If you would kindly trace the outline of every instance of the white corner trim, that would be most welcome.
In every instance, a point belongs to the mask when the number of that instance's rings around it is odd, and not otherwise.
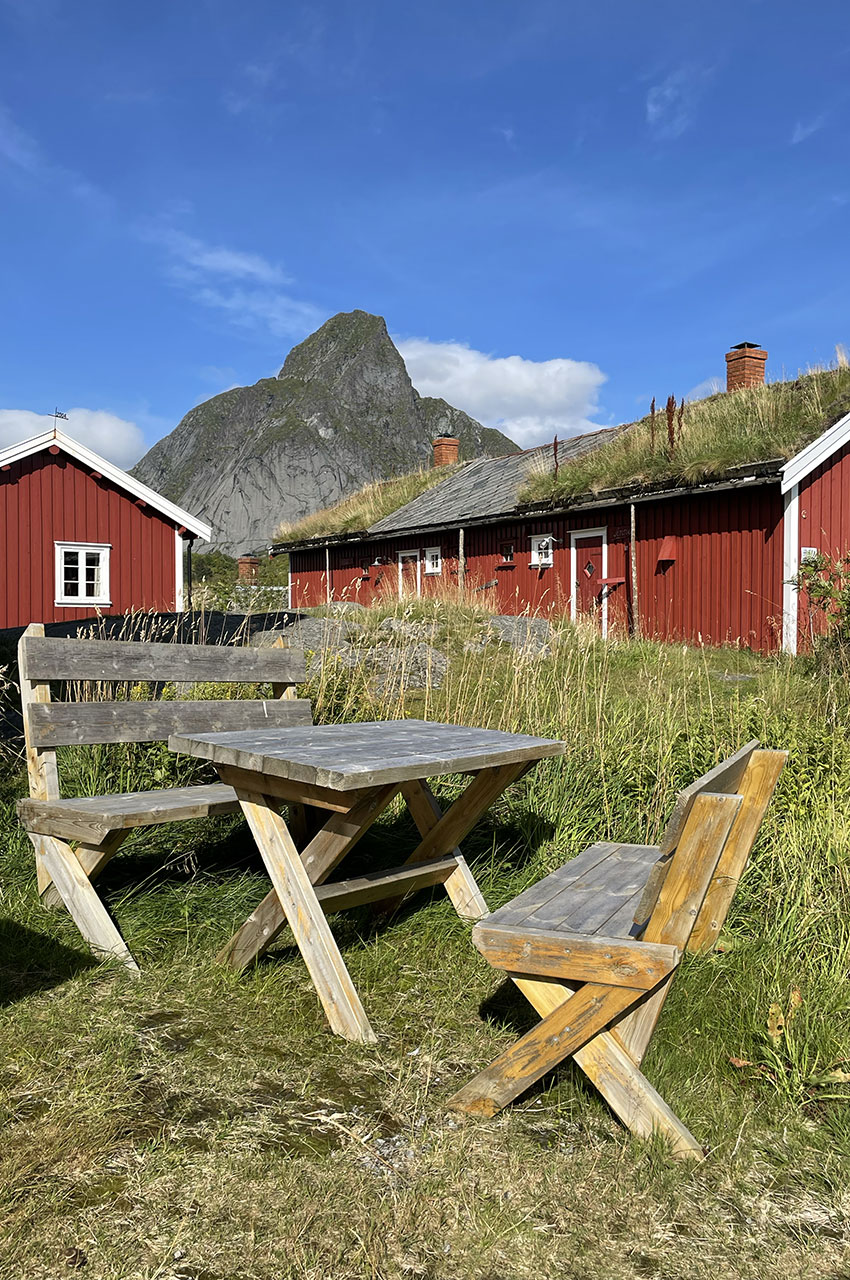
[[[577,567],[577,543],[585,538],[602,536],[602,578],[608,577],[608,547],[607,526],[575,530],[570,533],[570,615],[573,622],[577,617],[577,600],[578,590]],[[602,638],[607,638],[608,622],[608,592],[603,587],[601,630]]]
[[[783,613],[782,646],[783,651],[792,655],[797,653],[799,593],[794,581],[799,569],[799,485],[794,484],[784,496],[783,529]]]
[[[55,445],[113,483],[146,503],[179,526],[183,526],[203,541],[209,541],[211,537],[211,527],[169,501],[93,451],[57,429],[46,432],[23,441],[0,452],[0,466],[5,466]]]
[[[174,534],[175,538],[175,612],[183,612],[185,607],[184,594],[184,552],[183,539],[175,528]]]
[[[787,462],[782,469],[781,489],[784,495],[830,458],[836,452],[850,442],[850,413],[847,413],[833,425]]]

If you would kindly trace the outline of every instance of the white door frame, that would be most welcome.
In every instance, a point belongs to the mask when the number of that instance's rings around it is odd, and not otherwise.
[[[783,616],[782,647],[783,651],[793,655],[797,653],[798,640],[799,591],[796,585],[796,580],[800,565],[799,510],[799,484],[794,484],[783,496],[784,505],[783,520]]]
[[[571,582],[570,605],[571,620],[576,621],[578,613],[577,606],[578,587],[577,570],[577,544],[583,539],[602,536],[602,578],[608,577],[608,540],[606,526],[575,530],[570,533],[570,576]],[[608,589],[603,586],[601,608],[601,633],[603,638],[607,637],[608,623]]]
[[[398,562],[398,595],[401,600],[403,597],[403,561],[416,559],[416,597],[421,599],[421,561],[419,549],[406,550],[397,552]]]

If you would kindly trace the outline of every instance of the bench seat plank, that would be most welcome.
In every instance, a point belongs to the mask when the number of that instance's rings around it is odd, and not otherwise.
[[[603,931],[613,936],[629,936],[632,917],[626,918],[627,906],[633,915],[652,867],[659,857],[657,846],[605,842],[598,842],[488,917],[488,923],[513,927],[528,926],[551,929],[562,928],[574,932],[593,933]]]
[[[112,831],[167,822],[182,821],[238,811],[239,805],[233,788],[220,783],[118,794],[45,801],[25,799],[18,802],[18,815],[25,828],[30,832],[98,844]]]

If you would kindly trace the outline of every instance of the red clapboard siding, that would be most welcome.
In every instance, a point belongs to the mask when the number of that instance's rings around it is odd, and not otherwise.
[[[642,634],[659,639],[711,644],[739,643],[758,650],[776,650],[781,640],[782,598],[782,502],[778,484],[640,504],[636,508],[638,549],[638,589]],[[665,539],[674,538],[676,556],[674,560],[658,559]]]
[[[620,632],[626,630],[629,606],[628,510],[609,510],[569,518],[521,520],[465,530],[466,585],[474,598],[504,614],[531,612],[570,614],[571,533],[587,528],[606,527],[608,535],[608,576],[624,578],[624,583],[607,588],[609,631]],[[397,598],[399,593],[399,552],[417,552],[420,557],[420,595],[436,595],[457,586],[459,574],[458,530],[432,534],[416,534],[330,548],[326,567],[324,548],[291,552],[292,608],[319,606],[328,600],[328,567],[333,601],[351,600],[367,606],[382,597]],[[549,569],[531,566],[531,536],[549,534],[555,537],[554,564]],[[439,545],[443,567],[439,576],[425,573],[425,550]],[[505,561],[502,548],[510,543],[514,549],[512,562]]]
[[[65,453],[53,455],[46,450],[12,463],[8,471],[0,473],[0,535],[4,548],[0,563],[0,627],[19,627],[34,621],[50,622],[83,620],[97,613],[123,613],[135,609],[173,610],[175,606],[175,525],[148,506],[143,508],[130,496],[104,479],[95,480],[87,468]],[[110,568],[111,606],[55,606],[55,541],[111,543]]]
[[[840,557],[850,549],[850,444],[839,451],[801,483],[799,495],[799,544],[801,557],[803,548],[812,547],[831,557]],[[822,633],[825,627],[825,618],[817,613],[810,617],[804,592],[799,594],[799,645],[804,648],[812,634]]]

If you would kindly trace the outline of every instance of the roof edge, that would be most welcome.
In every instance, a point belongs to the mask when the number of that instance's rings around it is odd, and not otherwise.
[[[190,513],[179,507],[101,456],[57,428],[27,439],[0,452],[0,466],[5,466],[55,445],[93,470],[97,471],[114,484],[152,506],[179,526],[183,526],[203,541],[210,541],[212,532],[211,527]]]
[[[850,442],[850,412],[848,412],[785,463],[782,469],[782,490],[783,494],[802,481],[836,452]]]
[[[751,463],[728,469],[723,476],[688,485],[652,488],[633,486],[577,495],[571,501],[558,503],[549,501],[512,508],[504,512],[459,522],[455,521],[375,533],[370,529],[335,535],[322,535],[297,542],[280,542],[269,545],[269,553],[273,555],[297,551],[320,550],[341,545],[367,543],[434,533],[448,529],[479,527],[508,519],[525,520],[634,502],[643,503],[665,499],[761,485],[781,479],[781,458],[765,463]]]

